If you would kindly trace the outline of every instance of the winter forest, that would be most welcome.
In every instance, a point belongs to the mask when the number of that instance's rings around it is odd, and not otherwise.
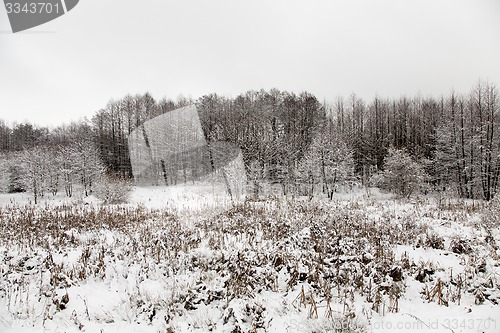
[[[500,149],[500,98],[497,86],[480,80],[468,93],[428,97],[375,98],[367,102],[353,94],[328,102],[318,100],[311,92],[293,93],[276,89],[247,91],[233,98],[212,93],[195,99],[181,97],[156,100],[149,92],[110,101],[89,119],[49,128],[29,123],[0,124],[0,332],[17,332],[161,332],[278,333],[497,332],[500,328]]]
[[[443,192],[461,198],[491,200],[497,190],[500,174],[500,104],[497,86],[486,82],[479,82],[467,95],[459,95],[453,92],[443,97],[403,97],[391,100],[377,97],[371,101],[364,101],[353,94],[347,98],[340,97],[333,103],[323,103],[310,93],[295,94],[275,89],[268,91],[249,91],[233,98],[212,94],[194,100],[184,97],[156,100],[148,93],[112,100],[90,119],[50,129],[27,123],[8,125],[0,121],[0,157],[2,174],[0,189],[4,192],[33,191],[35,199],[48,193],[63,191],[71,197],[74,184],[80,184],[86,196],[92,193],[94,181],[104,176],[116,180],[129,180],[133,178],[127,141],[128,135],[147,120],[181,107],[196,103],[198,109],[206,142],[221,141],[233,143],[242,149],[245,168],[250,182],[250,191],[256,195],[270,184],[279,184],[283,194],[314,195],[331,195],[340,188],[353,185],[376,186],[405,197],[418,193]]]

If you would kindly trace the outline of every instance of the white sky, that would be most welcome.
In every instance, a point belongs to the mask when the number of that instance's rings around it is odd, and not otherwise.
[[[384,97],[414,96],[418,94],[438,97],[451,91],[468,92],[480,78],[500,86],[500,0],[258,0],[140,0],[81,0],[73,10],[60,18],[22,33],[11,34],[5,7],[0,6],[0,118],[10,123],[26,121],[41,125],[54,125],[91,116],[111,99],[118,99],[127,94],[150,92],[157,100],[165,96],[175,99],[179,94],[195,98],[214,92],[232,97],[251,89],[277,89],[298,92],[306,90],[316,95],[320,101],[333,101],[340,95],[346,97],[353,92],[368,101],[376,95]]]

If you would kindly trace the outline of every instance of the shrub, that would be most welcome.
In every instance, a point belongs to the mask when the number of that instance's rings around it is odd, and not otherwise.
[[[499,193],[489,202],[488,206],[483,215],[482,220],[485,225],[489,228],[495,228],[499,226],[500,224],[500,193]]]
[[[371,181],[374,185],[403,197],[409,198],[416,190],[424,189],[428,177],[422,165],[416,161],[404,150],[399,150],[392,148],[389,149],[389,154],[384,163],[384,170],[373,177]]]
[[[450,243],[450,250],[455,253],[458,254],[469,254],[473,251],[470,245],[470,242],[464,238],[458,236],[454,236],[456,237],[453,237]]]
[[[107,177],[102,177],[95,187],[93,192],[98,199],[102,200],[104,204],[117,204],[124,203],[128,202],[132,186],[130,182],[125,180],[115,178]]]
[[[444,249],[444,238],[440,236],[435,232],[428,232],[427,235],[425,245],[427,247],[435,249]]]
[[[8,168],[8,193],[17,193],[26,192],[26,185],[22,178],[22,172],[21,172],[19,167],[12,166]]]

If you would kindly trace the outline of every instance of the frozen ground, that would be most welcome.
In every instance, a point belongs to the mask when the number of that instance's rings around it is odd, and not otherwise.
[[[206,184],[197,186],[183,185],[171,188],[135,188],[127,205],[102,207],[96,198],[49,197],[35,207],[26,194],[0,195],[0,332],[361,332],[500,332],[500,232],[498,218],[482,203],[426,198],[410,201],[399,201],[374,189],[338,194],[333,201],[274,198],[233,203],[219,185]]]

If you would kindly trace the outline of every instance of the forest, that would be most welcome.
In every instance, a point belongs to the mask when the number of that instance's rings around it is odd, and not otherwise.
[[[377,97],[367,102],[352,93],[348,98],[339,97],[333,103],[321,102],[312,94],[307,92],[297,94],[276,89],[248,91],[233,98],[214,94],[205,95],[195,100],[183,97],[155,100],[150,93],[126,96],[118,100],[111,100],[91,118],[53,128],[43,127],[28,123],[9,125],[0,119],[0,175],[0,191],[7,192],[33,191],[36,197],[60,191],[71,197],[75,183],[82,188],[86,196],[92,192],[94,181],[104,174],[113,179],[130,180],[132,175],[127,137],[136,128],[148,120],[175,109],[192,104],[196,105],[207,142],[222,141],[233,143],[241,148],[248,178],[256,195],[267,184],[279,185],[284,194],[295,193],[313,195],[320,193],[330,196],[340,189],[354,185],[377,186],[407,197],[416,192],[440,191],[462,198],[491,200],[497,190],[500,174],[500,106],[498,88],[492,83],[479,81],[467,94],[452,93],[441,97],[405,96],[395,99]]]

